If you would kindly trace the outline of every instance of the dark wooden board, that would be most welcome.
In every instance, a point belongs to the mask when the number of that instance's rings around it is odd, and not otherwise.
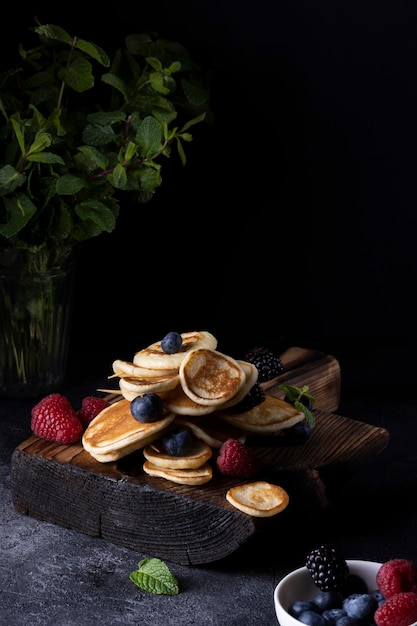
[[[225,495],[228,488],[246,481],[221,477],[215,471],[213,480],[202,486],[194,487],[179,485],[163,479],[146,475],[142,471],[143,454],[139,451],[115,462],[99,463],[78,444],[68,446],[51,443],[34,436],[21,443],[13,452],[11,467],[12,491],[14,506],[21,513],[135,549],[145,554],[180,563],[194,565],[216,561],[232,553],[261,528],[277,526],[295,515],[316,513],[328,504],[325,485],[320,474],[320,469],[342,463],[355,462],[365,457],[376,454],[386,447],[389,437],[387,431],[318,408],[315,412],[316,426],[309,441],[298,447],[278,447],[272,437],[256,443],[256,450],[263,467],[263,475],[284,487],[289,493],[290,503],[285,511],[271,518],[255,518],[240,512],[227,502]],[[318,406],[337,406],[339,400],[340,374],[337,363],[331,356],[294,350],[287,357],[286,381],[293,384],[308,384],[318,399]],[[268,393],[280,395],[278,378],[268,389]]]

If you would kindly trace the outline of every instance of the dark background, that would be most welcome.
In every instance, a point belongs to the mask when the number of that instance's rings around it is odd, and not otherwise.
[[[165,37],[180,40],[212,75],[213,124],[195,127],[185,169],[172,159],[163,166],[163,184],[149,205],[122,207],[116,231],[87,243],[78,277],[70,359],[70,370],[79,373],[91,367],[107,369],[115,358],[130,359],[137,350],[171,330],[183,331],[206,328],[218,336],[220,348],[230,352],[258,343],[277,349],[292,344],[318,348],[342,357],[345,352],[362,354],[386,345],[410,347],[416,345],[415,310],[416,261],[415,257],[417,8],[414,2],[349,2],[282,0],[247,3],[191,0],[178,2],[135,2],[105,9],[101,5],[88,12],[74,4],[44,10],[41,5],[15,21],[10,7],[2,47],[10,51],[37,17],[44,22],[55,22],[73,34],[98,43],[110,53],[126,34],[152,29]]]

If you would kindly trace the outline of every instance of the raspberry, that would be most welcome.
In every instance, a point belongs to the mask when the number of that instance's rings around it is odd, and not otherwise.
[[[349,573],[349,569],[346,561],[341,553],[334,547],[327,544],[323,544],[309,553],[306,558],[306,567],[310,574],[314,582],[321,591],[329,591],[333,590],[340,591],[346,583]]]
[[[86,396],[82,401],[81,408],[77,411],[77,415],[84,427],[87,427],[90,422],[104,409],[108,407],[111,404],[103,398],[92,396]]]
[[[265,393],[262,387],[257,383],[249,390],[249,391],[243,399],[235,405],[229,409],[233,412],[239,412],[237,413],[245,412],[249,410],[262,403],[265,399]]]
[[[253,348],[245,354],[244,359],[257,367],[258,371],[258,382],[260,383],[268,381],[280,375],[284,369],[280,357],[267,348],[265,347],[256,347]]]
[[[83,426],[69,400],[64,396],[58,393],[54,393],[45,397],[31,409],[31,427],[32,431],[35,435],[44,439],[62,444],[70,444],[79,441],[83,432]]]
[[[217,466],[220,472],[225,475],[230,476],[246,478],[250,478],[256,476],[260,469],[260,463],[254,451],[239,441],[234,439],[228,439],[220,447],[216,461]]]
[[[405,559],[398,558],[392,559],[384,563],[379,569],[376,580],[377,586],[386,599],[398,593],[411,591],[417,594],[417,567],[412,561]]]
[[[417,621],[417,594],[410,591],[406,592],[401,592],[394,595],[389,598],[380,606],[379,606],[374,615],[374,619],[376,626],[409,626]]]

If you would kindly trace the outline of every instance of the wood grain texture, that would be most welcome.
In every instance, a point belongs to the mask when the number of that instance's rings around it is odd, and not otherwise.
[[[179,485],[164,479],[145,475],[142,469],[143,455],[141,450],[115,462],[99,463],[80,445],[58,445],[33,436],[20,444],[13,452],[11,466],[12,494],[15,508],[24,514],[135,549],[145,554],[180,563],[194,565],[216,561],[234,552],[255,533],[266,528],[279,528],[295,515],[305,514],[314,515],[328,505],[326,489],[320,474],[320,469],[343,463],[349,463],[380,452],[387,445],[389,437],[387,431],[320,409],[315,410],[316,426],[308,442],[298,447],[280,447],[276,437],[258,438],[252,442],[262,464],[262,477],[283,486],[289,493],[290,503],[285,511],[271,518],[254,518],[239,511],[226,501],[225,495],[228,488],[247,481],[223,477],[216,473],[209,483],[196,487]],[[276,385],[284,381],[290,384],[308,384],[320,407],[337,406],[339,401],[340,371],[333,358],[296,349],[292,354],[292,365],[286,366],[286,373],[269,386],[268,393],[281,394]]]

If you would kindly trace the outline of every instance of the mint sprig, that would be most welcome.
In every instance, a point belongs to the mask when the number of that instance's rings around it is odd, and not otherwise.
[[[138,569],[130,573],[130,578],[134,584],[145,591],[156,594],[177,595],[179,592],[179,586],[178,581],[163,561],[157,558],[147,558],[140,561],[138,565]]]
[[[309,389],[309,385],[305,385],[301,388],[293,385],[288,385],[282,384],[278,386],[280,390],[284,391],[289,402],[296,408],[304,413],[307,424],[308,424],[312,430],[315,426],[315,418],[311,410],[302,402],[303,398],[310,401],[313,406],[315,402],[315,397],[308,393]]]

